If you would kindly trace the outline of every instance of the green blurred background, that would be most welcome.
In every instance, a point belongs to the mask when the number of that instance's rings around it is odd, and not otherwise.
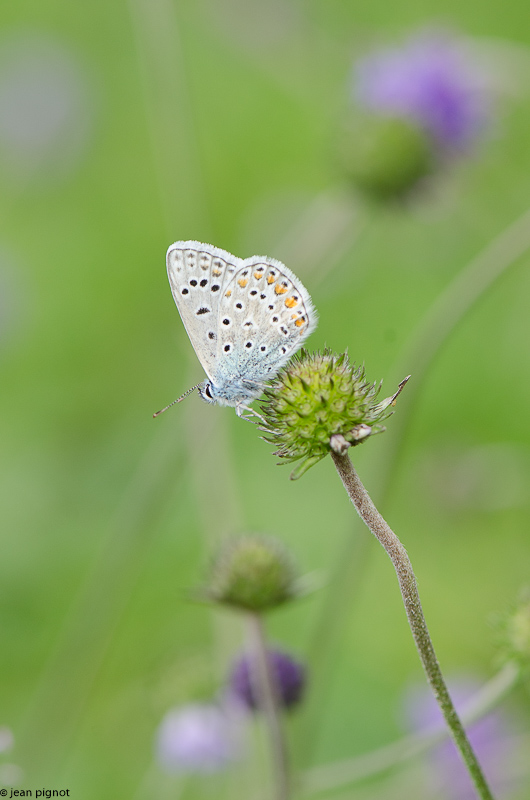
[[[288,724],[293,753],[302,767],[350,756],[392,740],[403,732],[399,712],[403,690],[422,679],[391,564],[357,521],[328,458],[292,484],[254,428],[229,410],[202,404],[196,395],[155,421],[151,414],[203,377],[169,291],[163,256],[176,239],[207,241],[243,257],[262,252],[285,261],[306,284],[321,317],[309,346],[346,350],[389,395],[403,374],[395,367],[404,346],[441,291],[490,240],[526,210],[530,200],[530,65],[528,5],[521,1],[364,4],[356,1],[132,0],[128,3],[17,0],[0,10],[0,347],[1,391],[0,723],[14,731],[15,747],[3,756],[3,782],[25,788],[68,788],[75,799],[251,797],[264,760],[255,754],[225,777],[168,782],[152,761],[156,726],[170,707],[214,695],[245,636],[239,618],[189,602],[188,591],[203,580],[212,551],[222,537],[246,530],[273,533],[290,546],[303,572],[316,572],[323,589],[270,617],[270,638],[316,666],[305,709]],[[405,442],[381,509],[409,549],[438,656],[448,675],[465,672],[487,679],[495,670],[490,615],[507,608],[529,577],[530,384],[528,311],[530,256],[522,257],[471,310],[422,380]],[[334,153],[336,130],[346,104],[352,61],[372,44],[397,37],[433,21],[452,25],[506,58],[515,83],[490,136],[472,157],[455,164],[423,198],[388,209],[364,206],[343,183]],[[355,464],[375,498],[397,416],[388,421],[389,431],[355,452]],[[519,730],[528,735],[530,699],[523,687],[510,702]],[[400,797],[387,783],[349,790],[340,797]]]

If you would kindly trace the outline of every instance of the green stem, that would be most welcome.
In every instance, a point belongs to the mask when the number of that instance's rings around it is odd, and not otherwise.
[[[389,381],[400,379],[405,374],[412,373],[413,378],[400,399],[400,413],[395,416],[386,434],[385,458],[377,467],[377,483],[378,497],[386,500],[391,480],[396,473],[396,464],[402,450],[401,446],[411,422],[416,399],[425,383],[424,378],[440,351],[461,321],[482,296],[495,284],[498,279],[530,249],[530,210],[527,209],[523,214],[499,234],[460,272],[438,296],[412,334],[391,372]]]
[[[407,386],[407,390],[400,398],[399,413],[394,416],[385,435],[384,459],[378,459],[371,472],[372,480],[379,503],[387,504],[392,480],[397,473],[396,466],[402,452],[402,444],[412,421],[415,402],[425,382],[424,377],[428,372],[440,351],[467,313],[530,248],[530,209],[526,211],[506,228],[463,268],[436,299],[414,330],[391,372],[389,384],[396,382],[409,372],[413,372],[413,378]],[[334,571],[332,583],[333,594],[338,609],[340,597],[348,591],[343,576],[351,576],[344,568],[345,562],[352,560],[356,541],[349,533],[338,561],[339,567]],[[336,632],[338,615],[332,612],[333,606],[330,601],[318,622],[318,630],[314,634],[321,653],[328,653],[332,645],[331,634]],[[326,706],[321,703],[313,717],[319,716],[318,725],[312,725],[311,745],[314,749],[318,729],[322,727],[321,715]],[[361,551],[356,553],[357,558],[361,557]]]
[[[304,796],[333,792],[380,774],[408,760],[419,756],[446,739],[450,734],[447,728],[439,728],[404,737],[392,743],[355,757],[327,764],[310,769],[303,775],[302,788]],[[469,725],[486,715],[513,689],[520,677],[520,668],[515,662],[508,662],[494,677],[478,690],[462,709],[461,717],[463,722]]]
[[[452,702],[440,669],[423,614],[415,577],[407,552],[397,537],[377,510],[358,476],[348,455],[340,455],[331,451],[332,458],[346,490],[359,515],[387,552],[396,571],[409,623],[426,675],[457,747],[473,781],[481,800],[494,800],[491,792],[456,711]]]
[[[268,732],[270,744],[272,766],[275,788],[274,800],[288,800],[290,794],[289,781],[288,758],[275,677],[268,657],[265,632],[261,613],[248,613],[248,629],[250,644],[251,666],[254,670],[256,690],[259,709],[263,714]]]

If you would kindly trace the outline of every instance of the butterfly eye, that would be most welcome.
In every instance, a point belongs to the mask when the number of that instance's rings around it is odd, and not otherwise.
[[[210,385],[207,383],[205,386],[204,391],[205,395],[210,399],[213,399],[210,389]]]

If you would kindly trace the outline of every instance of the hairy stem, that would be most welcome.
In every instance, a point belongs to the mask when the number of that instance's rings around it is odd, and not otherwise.
[[[334,463],[345,488],[360,517],[385,549],[395,568],[410,627],[427,677],[457,747],[474,783],[481,800],[494,800],[491,792],[452,702],[440,669],[423,614],[415,577],[407,552],[397,537],[377,510],[358,476],[348,455],[341,455],[331,452]]]
[[[397,360],[388,378],[390,386],[412,371],[412,379],[400,399],[399,410],[385,434],[385,447],[381,451],[385,457],[377,459],[370,474],[373,491],[380,504],[386,505],[403,448],[403,444],[412,421],[414,408],[425,382],[425,378],[439,354],[467,314],[530,249],[530,208],[503,230],[478,253],[455,277],[436,299],[415,328]],[[357,561],[366,557],[366,551],[359,546],[359,541],[349,531],[339,556],[330,586],[331,597],[318,620],[314,636],[315,645],[322,658],[332,651],[334,640],[341,632],[340,610],[345,594],[351,590],[351,572],[345,568],[346,563],[353,561],[353,547]],[[302,732],[311,730],[311,741],[304,740],[304,752],[315,748],[326,704],[321,701],[311,717],[312,725],[303,725]],[[306,756],[306,763],[310,763],[310,758]]]
[[[288,758],[275,677],[267,652],[266,639],[262,616],[257,613],[248,613],[248,625],[251,655],[251,668],[254,672],[258,706],[263,715],[268,732],[270,744],[272,768],[274,779],[274,800],[288,800],[290,794],[289,781]]]
[[[451,734],[447,728],[436,728],[403,737],[394,742],[355,757],[315,767],[305,772],[302,779],[303,795],[312,795],[332,792],[378,775],[424,753],[445,740]],[[461,718],[465,724],[471,724],[487,714],[502,701],[518,682],[520,677],[520,668],[515,662],[508,662],[494,677],[478,690],[462,708]]]

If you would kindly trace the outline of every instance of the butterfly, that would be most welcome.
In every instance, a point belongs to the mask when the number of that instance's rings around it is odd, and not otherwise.
[[[205,402],[235,407],[238,416],[245,417],[244,411],[260,416],[247,405],[261,394],[267,380],[273,377],[300,347],[317,325],[317,315],[308,292],[296,276],[281,262],[270,257],[253,256],[244,260],[214,246],[194,241],[177,241],[167,251],[167,271],[172,294],[192,345],[208,379],[193,387],[171,404],[154,415],[158,415],[196,389]]]

